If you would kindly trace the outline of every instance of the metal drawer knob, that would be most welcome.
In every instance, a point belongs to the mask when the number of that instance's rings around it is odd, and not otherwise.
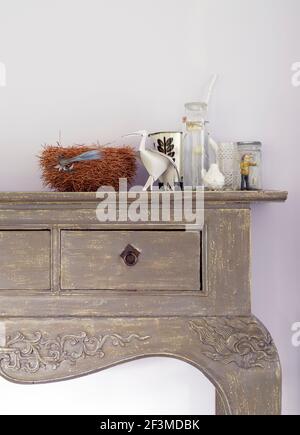
[[[124,262],[128,267],[132,267],[136,265],[138,262],[139,257],[140,253],[136,248],[131,245],[128,245],[120,255]]]

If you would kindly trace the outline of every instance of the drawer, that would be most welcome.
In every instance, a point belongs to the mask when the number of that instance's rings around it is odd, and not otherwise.
[[[200,232],[172,231],[101,231],[96,230],[86,231],[64,230],[61,234],[61,290],[130,290],[143,291],[150,290],[191,291],[200,290],[200,274],[201,236]]]
[[[50,290],[50,263],[51,241],[50,231],[46,230],[28,231],[6,230],[0,232],[0,290]]]

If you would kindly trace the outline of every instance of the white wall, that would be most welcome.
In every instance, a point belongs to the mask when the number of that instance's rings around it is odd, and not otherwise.
[[[125,132],[143,128],[153,131],[179,128],[184,102],[199,98],[202,88],[211,73],[217,71],[221,76],[213,102],[210,119],[213,133],[220,140],[262,140],[264,144],[265,187],[290,189],[290,201],[285,205],[261,205],[255,209],[253,223],[254,272],[253,287],[254,310],[270,329],[279,348],[283,365],[284,387],[284,413],[300,413],[300,350],[291,346],[291,324],[300,320],[299,285],[296,275],[300,237],[297,228],[299,212],[298,184],[300,89],[291,86],[291,64],[300,60],[300,0],[26,0],[0,0],[0,62],[5,63],[7,71],[7,86],[0,89],[0,190],[41,190],[36,156],[44,143],[55,143],[61,128],[64,144],[87,143],[98,140],[105,142]],[[178,361],[157,359],[140,361],[79,380],[47,386],[21,387],[0,380],[0,412],[70,411],[70,399],[74,402],[74,411],[86,412],[90,409],[98,413],[129,412],[213,412],[213,390],[196,370]]]
[[[130,415],[141,414],[188,414],[209,414],[214,413],[214,388],[206,378],[198,374],[198,370],[181,361],[167,358],[149,358],[142,360],[136,361],[95,374],[66,382],[32,386],[12,385],[0,378],[0,386],[1,395],[0,404],[0,414],[65,414],[126,414]]]

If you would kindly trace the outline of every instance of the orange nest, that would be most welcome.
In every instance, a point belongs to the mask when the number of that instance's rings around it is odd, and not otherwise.
[[[88,146],[73,146],[66,148],[59,146],[46,145],[42,153],[39,157],[42,171],[42,178],[44,186],[60,192],[92,192],[97,191],[99,187],[106,186],[112,186],[117,192],[119,189],[119,178],[126,178],[129,185],[132,183],[136,174],[136,166],[135,149],[126,146],[117,148],[110,147]],[[82,153],[100,148],[102,155],[102,159],[98,160],[75,162],[71,172],[60,171],[56,167],[59,163],[59,159],[63,158],[67,159],[75,157]]]

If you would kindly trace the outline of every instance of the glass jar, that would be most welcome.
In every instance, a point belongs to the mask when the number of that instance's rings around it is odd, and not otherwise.
[[[230,143],[220,143],[218,149],[218,162],[220,171],[222,172],[225,178],[224,190],[239,190],[241,185],[240,159],[237,143],[232,142]]]
[[[262,146],[261,142],[238,142],[237,144],[240,161],[241,181],[241,190],[262,190]]]
[[[204,169],[208,139],[208,135],[206,129],[207,104],[199,102],[200,103],[188,103],[185,105],[186,115],[184,118],[185,126],[186,126],[183,144],[183,175],[185,188],[190,188],[194,189],[203,185],[202,178],[202,170]]]

